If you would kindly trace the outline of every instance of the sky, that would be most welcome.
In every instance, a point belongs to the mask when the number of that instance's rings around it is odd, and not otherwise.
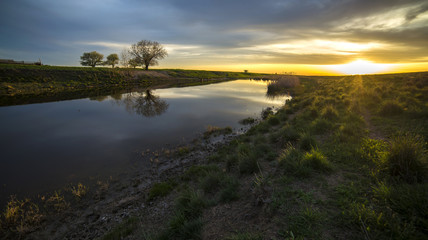
[[[289,72],[312,75],[342,73],[354,73],[345,69],[360,69],[361,73],[380,72],[428,71],[428,2],[423,0],[242,0],[59,0],[0,0],[0,59],[36,61],[40,58],[45,65],[79,66],[82,52],[98,51],[106,56],[112,53],[118,53],[143,39],[159,42],[167,49],[169,56],[160,62],[158,68],[172,68],[241,71],[277,73]]]

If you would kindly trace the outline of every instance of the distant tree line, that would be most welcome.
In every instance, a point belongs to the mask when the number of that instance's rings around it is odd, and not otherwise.
[[[158,61],[164,58],[168,55],[167,52],[161,44],[155,41],[146,40],[142,40],[134,44],[132,44],[130,48],[123,49],[121,53],[119,58],[118,54],[114,53],[107,56],[107,60],[103,62],[104,55],[95,51],[89,52],[84,52],[82,56],[80,57],[81,61],[80,62],[82,66],[88,66],[95,67],[98,65],[111,65],[113,69],[119,62],[124,67],[131,67],[135,68],[140,66],[148,70],[150,66],[158,65]]]

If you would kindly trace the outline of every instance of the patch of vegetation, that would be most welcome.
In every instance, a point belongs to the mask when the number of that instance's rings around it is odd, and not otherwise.
[[[424,147],[424,142],[420,136],[414,136],[407,134],[408,135],[399,136],[395,137],[392,141],[388,152],[385,157],[386,157],[385,163],[387,167],[388,171],[391,176],[397,177],[409,183],[421,182],[425,179],[427,175],[428,159],[427,152]]]
[[[118,225],[116,226],[106,234],[98,240],[118,240],[126,238],[128,236],[134,232],[139,226],[139,219],[136,217],[129,217]]]
[[[153,185],[149,191],[148,196],[148,201],[152,201],[154,199],[158,197],[163,197],[169,194],[174,188],[173,184],[169,182],[159,182],[161,183],[156,183]]]
[[[300,138],[299,143],[299,147],[301,150],[308,151],[316,147],[317,145],[316,141],[314,137],[308,133],[303,133]]]
[[[29,199],[22,200],[18,200],[15,196],[11,196],[10,200],[7,204],[6,208],[0,219],[0,226],[2,230],[6,230],[5,234],[10,235],[11,238],[16,238],[15,234],[22,235],[32,231],[36,229],[40,224],[44,217],[44,216],[40,210],[38,205],[34,203]]]
[[[245,174],[249,174],[257,172],[259,169],[259,165],[257,159],[254,155],[246,155],[248,156],[243,156],[239,159],[239,163],[238,164],[240,173]]]
[[[56,210],[59,213],[69,208],[70,207],[70,203],[66,201],[65,197],[61,192],[60,190],[56,191],[55,191],[53,195],[49,197],[46,201],[46,205],[50,208],[52,208]]]
[[[268,108],[263,109],[261,113],[261,115],[262,119],[266,119],[270,116],[274,114],[273,109],[270,107],[266,107]]]
[[[274,115],[270,115],[267,119],[268,123],[273,126],[275,126],[279,124],[280,124],[280,120],[279,120],[278,116]]]
[[[254,123],[255,123],[256,120],[253,118],[250,117],[243,119],[239,121],[240,124],[245,125],[250,125]]]
[[[211,172],[219,172],[221,171],[219,167],[216,165],[193,165],[195,166],[191,166],[181,177],[181,179],[185,181],[196,180],[200,178],[204,177],[210,173]]]
[[[332,105],[328,105],[324,107],[321,112],[321,117],[322,117],[329,120],[336,120],[339,116],[338,112]]]
[[[315,170],[323,172],[330,172],[332,169],[331,163],[329,162],[325,156],[321,153],[319,149],[311,149],[311,151],[304,154],[303,158],[302,159],[302,163]]]
[[[221,135],[230,134],[232,133],[232,128],[230,127],[226,127],[222,128],[215,126],[208,126],[203,134],[205,139],[209,138],[213,136],[217,136]]]
[[[71,186],[71,192],[76,199],[81,200],[88,192],[88,187],[82,184],[83,183],[78,183],[78,185],[76,186]]]
[[[181,146],[183,147],[178,147],[175,151],[175,155],[179,157],[182,157],[186,155],[191,152],[191,149],[187,146]]]
[[[322,118],[318,118],[311,123],[311,128],[310,126],[311,133],[316,134],[321,134],[325,133],[331,129],[333,125],[329,120]]]
[[[192,190],[186,190],[177,198],[175,206],[175,211],[174,215],[169,222],[166,230],[159,235],[158,239],[201,239],[201,233],[203,222],[201,218],[203,209],[207,206],[202,194],[200,192]]]
[[[379,113],[384,116],[392,116],[401,114],[404,110],[403,108],[398,102],[394,101],[384,101],[386,102],[382,102],[382,104],[379,109]]]

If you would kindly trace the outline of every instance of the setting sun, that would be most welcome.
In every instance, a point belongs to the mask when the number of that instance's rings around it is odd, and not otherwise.
[[[395,65],[393,64],[383,64],[375,63],[365,60],[357,60],[346,64],[338,65],[331,65],[327,66],[328,69],[345,74],[368,74],[384,72],[384,71],[389,70]]]

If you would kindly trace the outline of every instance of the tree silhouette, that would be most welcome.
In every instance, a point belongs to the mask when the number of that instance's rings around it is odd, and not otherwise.
[[[164,113],[168,109],[169,105],[163,100],[158,96],[154,95],[152,89],[148,89],[141,92],[128,93],[125,97],[118,101],[124,104],[127,111],[130,112],[147,117],[152,117],[160,115]]]
[[[153,66],[158,64],[158,60],[165,58],[168,55],[167,52],[161,44],[155,41],[145,40],[141,40],[141,41],[137,43],[132,45],[129,52],[137,61],[138,59],[138,63],[145,66],[145,70],[148,70],[149,66]]]
[[[94,67],[97,65],[102,65],[103,63],[103,54],[101,54],[95,51],[91,51],[93,52],[84,52],[82,56],[81,57],[80,56],[81,60],[80,62],[82,66],[89,66]]]

